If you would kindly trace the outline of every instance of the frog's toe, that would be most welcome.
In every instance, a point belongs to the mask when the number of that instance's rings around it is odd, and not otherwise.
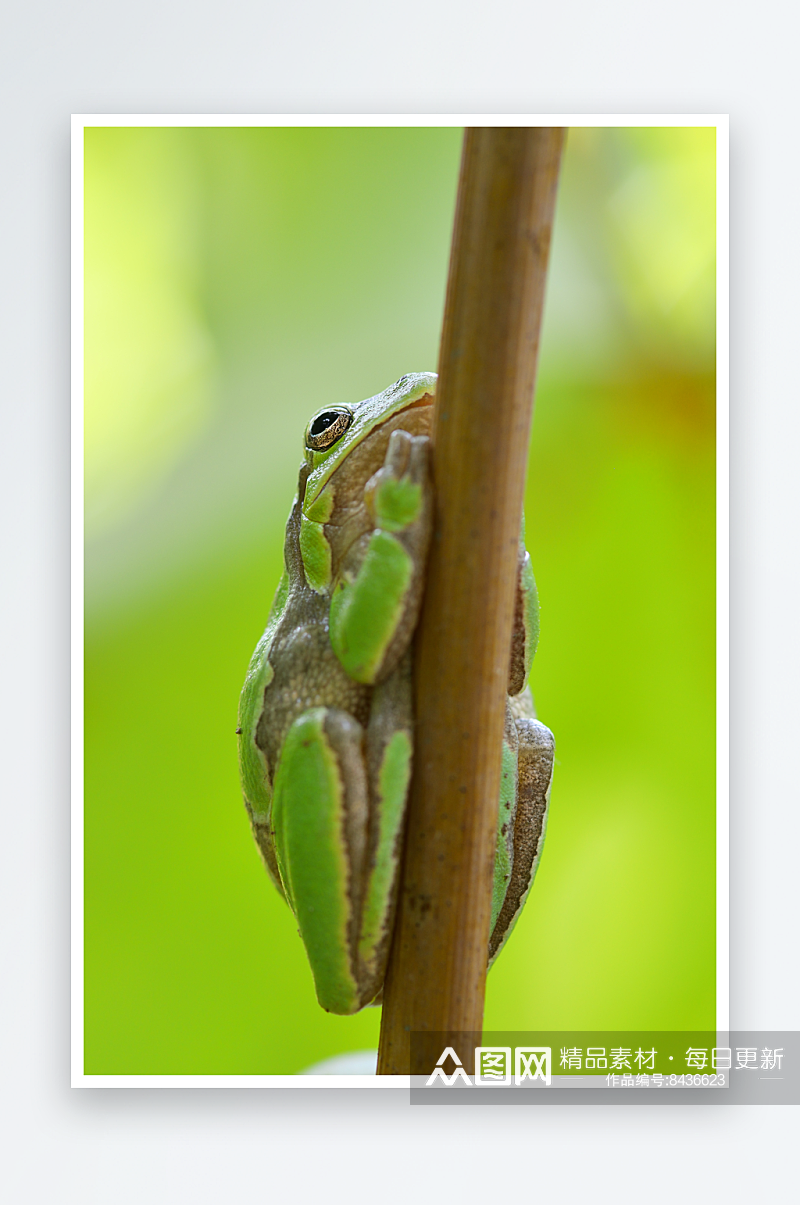
[[[406,475],[414,484],[422,485],[427,481],[430,470],[430,439],[426,436],[411,436],[410,441],[409,455],[406,470]]]
[[[401,429],[396,429],[390,435],[384,462],[384,467],[397,477],[401,477],[405,474],[411,454],[413,437],[407,432]]]

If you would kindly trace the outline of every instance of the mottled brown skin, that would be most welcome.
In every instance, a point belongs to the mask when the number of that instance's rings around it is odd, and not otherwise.
[[[518,582],[515,599],[515,612],[512,631],[512,638],[510,654],[508,694],[513,697],[519,695],[523,691],[526,682],[525,661],[525,630],[523,614],[523,595],[520,583],[523,564],[526,556],[526,551],[524,543],[520,541],[518,557],[517,576]]]

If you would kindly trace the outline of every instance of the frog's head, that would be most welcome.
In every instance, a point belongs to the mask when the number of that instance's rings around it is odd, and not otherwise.
[[[381,393],[358,403],[325,407],[313,416],[305,432],[305,456],[309,467],[302,512],[309,518],[327,521],[336,507],[344,506],[363,489],[365,484],[383,463],[392,430],[401,428],[413,435],[430,434],[437,374],[419,373],[405,376]]]

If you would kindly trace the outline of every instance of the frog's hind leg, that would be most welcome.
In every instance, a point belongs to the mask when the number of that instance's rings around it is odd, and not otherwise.
[[[339,1014],[352,1014],[365,1004],[358,982],[356,961],[368,835],[368,786],[364,754],[364,731],[362,725],[345,711],[332,708],[314,708],[299,717],[288,732],[276,771],[272,812],[276,854],[280,875],[309,957],[319,1002],[328,1011]]]
[[[367,734],[367,758],[370,792],[370,828],[362,923],[358,949],[359,964],[365,989],[365,1001],[380,1002],[394,922],[407,800],[411,774],[413,746],[410,652],[407,652],[397,669],[374,690]]]
[[[554,762],[554,738],[549,729],[537,720],[519,716],[519,706],[510,718],[516,730],[517,742],[518,776],[516,810],[514,815],[513,860],[503,900],[492,929],[489,952],[489,967],[493,963],[509,936],[523,908],[537,869],[544,837]],[[498,890],[498,870],[496,862],[494,890]],[[504,762],[509,723],[507,716]],[[502,820],[503,798],[501,790],[500,813]],[[500,847],[500,824],[498,830],[498,852]]]

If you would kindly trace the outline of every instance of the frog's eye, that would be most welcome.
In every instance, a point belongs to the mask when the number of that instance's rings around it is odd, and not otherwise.
[[[336,408],[323,411],[314,417],[309,425],[306,434],[306,446],[317,451],[326,450],[339,440],[349,427],[353,419],[352,412],[343,408]]]

